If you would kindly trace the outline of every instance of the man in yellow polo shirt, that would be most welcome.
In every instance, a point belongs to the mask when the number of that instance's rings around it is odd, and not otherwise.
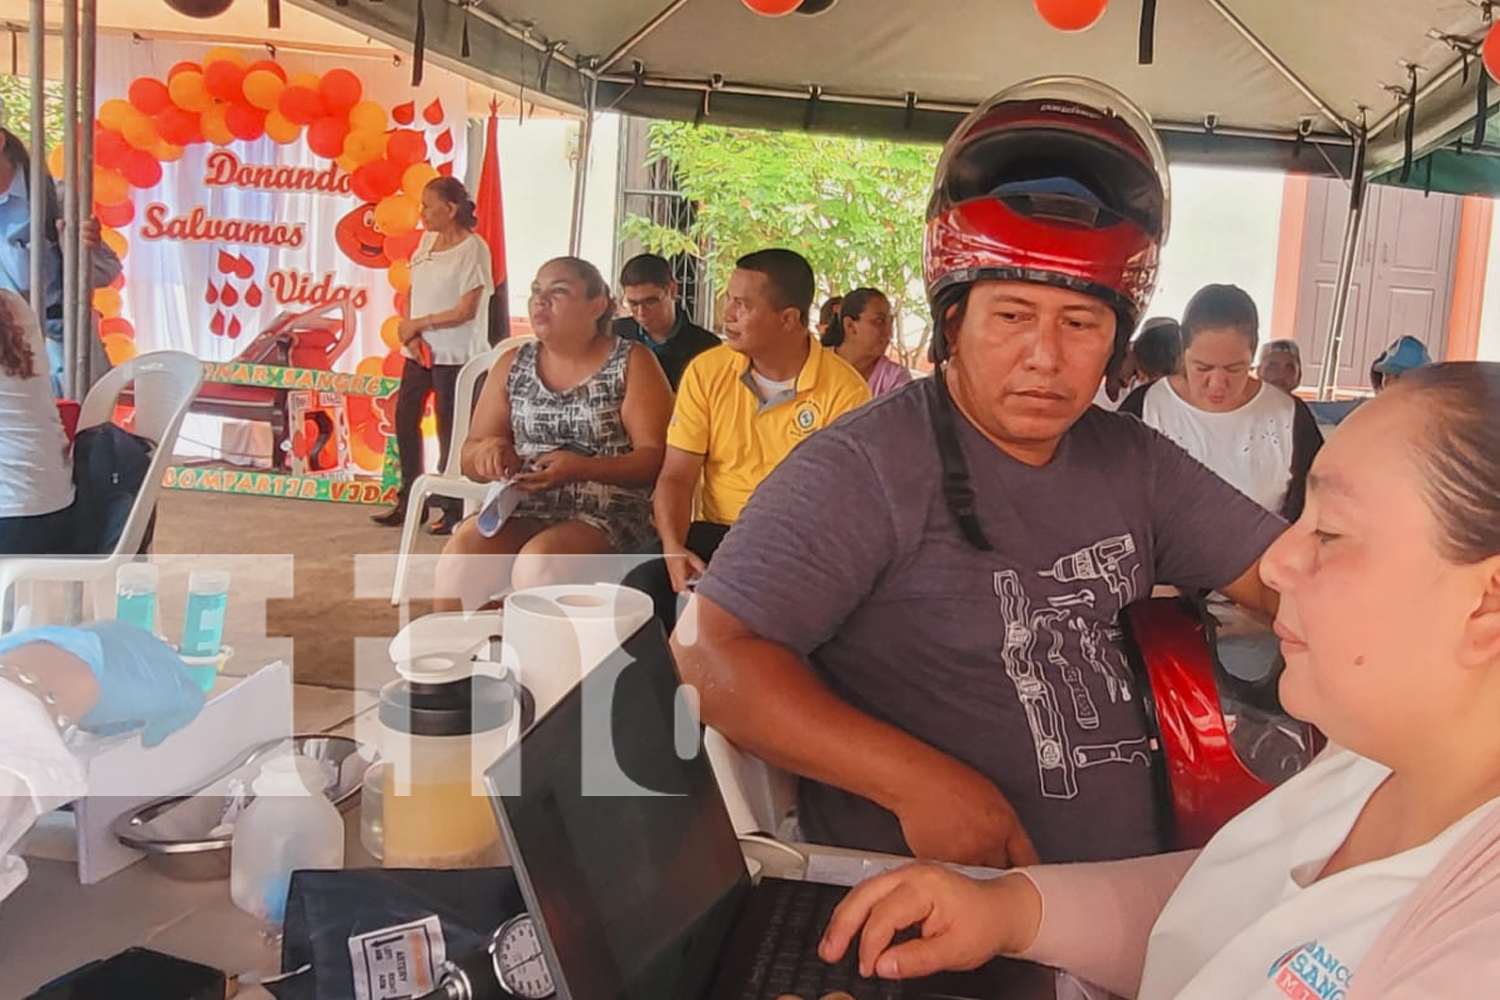
[[[649,563],[632,573],[626,582],[650,593],[668,630],[675,624],[677,598],[695,582],[760,482],[806,437],[871,399],[868,387],[856,370],[812,338],[807,323],[815,291],[813,271],[803,256],[787,249],[766,249],[741,257],[729,282],[724,343],[693,358],[682,378],[669,428],[667,454],[654,491],[654,516],[665,560]],[[694,494],[702,483],[700,520],[693,520]]]

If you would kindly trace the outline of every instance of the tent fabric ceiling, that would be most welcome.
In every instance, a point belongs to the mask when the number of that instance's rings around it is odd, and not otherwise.
[[[1449,136],[1475,111],[1475,72],[1462,79],[1460,54],[1435,34],[1477,41],[1485,27],[1480,7],[1469,0],[1157,0],[1154,64],[1138,65],[1141,0],[1112,0],[1102,21],[1086,33],[1064,34],[1047,27],[1027,0],[842,0],[818,16],[759,17],[737,0],[330,0],[298,0],[358,20],[376,20],[387,33],[411,38],[418,4],[424,4],[428,47],[444,57],[459,58],[458,36],[467,10],[473,41],[465,69],[584,107],[592,67],[599,82],[595,106],[646,115],[782,128],[802,128],[940,141],[964,111],[1010,83],[1042,75],[1078,74],[1096,77],[1120,88],[1144,106],[1164,132],[1173,157],[1291,168],[1308,172],[1346,171],[1352,159],[1348,132],[1365,108],[1371,125],[1370,167],[1380,173],[1404,157],[1402,99],[1389,89],[1408,86],[1407,64],[1418,66],[1417,146],[1423,149]],[[1224,7],[1286,64],[1338,118],[1335,122],[1269,62],[1220,10]]]

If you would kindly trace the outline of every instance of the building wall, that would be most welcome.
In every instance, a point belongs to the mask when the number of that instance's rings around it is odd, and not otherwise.
[[[1500,361],[1500,226],[1493,226],[1490,235],[1490,249],[1486,268],[1482,310],[1476,356],[1478,360]]]

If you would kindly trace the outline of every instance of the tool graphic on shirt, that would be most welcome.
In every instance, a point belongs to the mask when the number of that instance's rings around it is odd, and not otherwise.
[[[1139,763],[1149,765],[1151,761],[1150,754],[1150,741],[1148,737],[1141,737],[1108,744],[1094,745],[1082,745],[1074,748],[1072,755],[1073,763],[1080,769],[1106,764],[1119,763],[1126,764]]]
[[[1029,724],[1037,760],[1042,796],[1049,798],[1072,799],[1079,793],[1076,778],[1067,749],[1063,717],[1059,709],[1057,695],[1033,656],[1037,638],[1029,600],[1014,570],[995,572],[994,585],[1005,627],[1005,636],[1001,656],[1007,675],[1013,683]]]
[[[1039,575],[1065,583],[1096,580],[1105,582],[1116,598],[1121,609],[1135,600],[1135,570],[1138,560],[1134,559],[1136,548],[1133,536],[1126,534],[1103,539],[1086,548],[1058,559],[1050,571],[1044,571]]]
[[[1082,670],[1061,654],[1067,635],[1066,630],[1054,627],[1070,618],[1068,612],[1056,610],[1044,610],[1036,613],[1032,619],[1037,630],[1046,629],[1052,639],[1048,654],[1048,661],[1056,667],[1070,695],[1075,719],[1082,730],[1094,730],[1100,727],[1100,717],[1084,679]],[[1076,618],[1068,624],[1077,625]]]
[[[1130,702],[1132,698],[1128,672],[1117,646],[1111,644],[1106,636],[1094,623],[1075,617],[1069,623],[1069,627],[1078,634],[1080,650],[1093,669],[1104,680],[1111,703]]]

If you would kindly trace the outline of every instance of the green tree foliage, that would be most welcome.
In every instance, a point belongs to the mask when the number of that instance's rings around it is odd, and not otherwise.
[[[662,121],[651,124],[650,158],[671,163],[681,192],[697,207],[696,222],[686,234],[635,215],[624,221],[624,233],[663,255],[686,253],[706,258],[716,288],[723,290],[737,257],[773,245],[801,252],[815,268],[822,298],[863,286],[878,287],[890,296],[897,318],[896,346],[902,361],[912,366],[925,356],[928,333],[921,281],[921,247],[926,203],[939,149],[934,147],[786,132],[775,133]]]
[[[31,149],[32,144],[30,131],[31,93],[29,78],[5,75],[0,75],[0,100],[3,104],[3,111],[0,115],[0,126],[11,132]],[[44,86],[47,97],[46,122],[46,133],[49,147],[62,141],[62,112],[61,83],[49,80]]]

